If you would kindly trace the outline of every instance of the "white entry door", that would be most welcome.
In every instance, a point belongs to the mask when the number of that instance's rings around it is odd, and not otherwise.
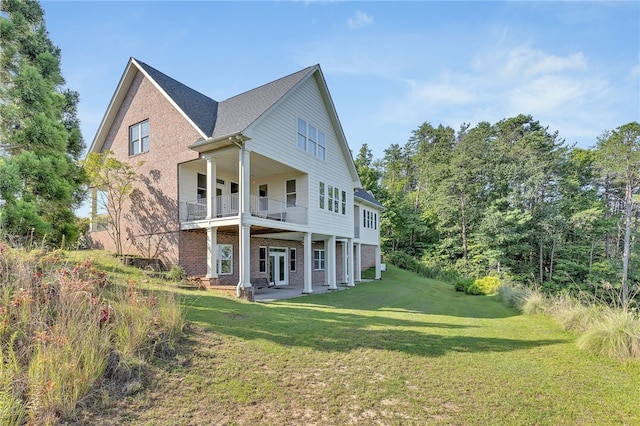
[[[269,280],[276,286],[288,285],[287,249],[281,248],[271,248],[269,255]]]

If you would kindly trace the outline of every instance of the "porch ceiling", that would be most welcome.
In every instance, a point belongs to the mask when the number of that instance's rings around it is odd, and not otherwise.
[[[251,152],[250,157],[250,171],[252,178],[256,178],[260,179],[269,176],[282,174],[301,173],[298,169],[264,156],[255,152]],[[239,158],[237,149],[230,149],[223,153],[215,155],[216,161],[216,167],[219,174],[221,172],[226,174],[235,175],[239,174]]]

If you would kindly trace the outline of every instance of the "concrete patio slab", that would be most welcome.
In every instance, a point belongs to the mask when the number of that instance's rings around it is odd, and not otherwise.
[[[267,302],[300,297],[309,295],[303,293],[303,286],[282,286],[278,287],[264,288],[254,291],[254,300],[257,302]],[[313,293],[309,294],[319,294],[344,290],[350,288],[345,285],[338,285],[336,290],[330,290],[327,285],[315,284],[312,287]]]

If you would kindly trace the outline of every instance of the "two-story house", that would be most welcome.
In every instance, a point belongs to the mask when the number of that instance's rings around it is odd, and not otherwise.
[[[376,277],[380,279],[380,204],[369,192],[363,191],[348,145],[319,64],[315,65],[220,102],[211,99],[132,57],[128,63],[90,148],[90,152],[112,151],[119,160],[133,163],[144,162],[139,171],[140,179],[125,207],[122,226],[126,236],[125,251],[159,259],[166,265],[181,265],[189,275],[206,277],[211,283],[237,285],[238,295],[251,289],[251,281],[263,277],[273,285],[300,285],[305,293],[313,293],[313,284],[323,284],[334,290],[339,282],[352,286],[360,279],[360,270],[375,266]],[[94,246],[113,250],[113,243],[106,231],[95,223],[89,236]]]

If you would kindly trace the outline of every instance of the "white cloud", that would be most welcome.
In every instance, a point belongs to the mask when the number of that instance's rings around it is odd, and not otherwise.
[[[374,18],[370,15],[366,13],[361,11],[357,11],[354,17],[347,20],[347,26],[352,30],[361,28],[368,25],[372,25],[374,22]]]
[[[561,57],[545,53],[541,51],[527,48],[517,48],[506,53],[507,59],[502,68],[504,74],[508,76],[520,76],[518,75],[533,76],[561,72],[570,70],[583,71],[587,69],[587,60],[581,52],[575,53],[566,57]]]
[[[511,109],[525,113],[540,114],[546,114],[550,113],[559,114],[569,108],[574,110],[580,107],[588,95],[592,100],[605,90],[607,86],[606,82],[597,78],[574,78],[567,76],[546,75],[535,79],[522,81],[507,93]]]
[[[452,71],[434,68],[432,63],[426,65],[423,71],[404,79],[404,90],[388,102],[380,111],[378,119],[386,123],[411,124],[415,126],[424,121],[456,127],[465,121],[474,125],[480,121],[496,122],[502,119],[520,114],[530,114],[552,131],[559,130],[561,137],[567,137],[568,141],[584,140],[586,135],[603,126],[606,112],[613,99],[611,82],[589,68],[587,58],[581,53],[574,53],[563,56],[528,48],[519,47],[512,49],[499,49],[485,51],[463,63],[456,64]],[[439,67],[452,68],[452,64],[443,64]]]
[[[410,80],[408,82],[410,89],[411,96],[414,101],[432,103],[462,104],[471,102],[474,100],[473,96],[469,93],[465,87],[456,84],[452,84],[450,81],[422,82]]]

